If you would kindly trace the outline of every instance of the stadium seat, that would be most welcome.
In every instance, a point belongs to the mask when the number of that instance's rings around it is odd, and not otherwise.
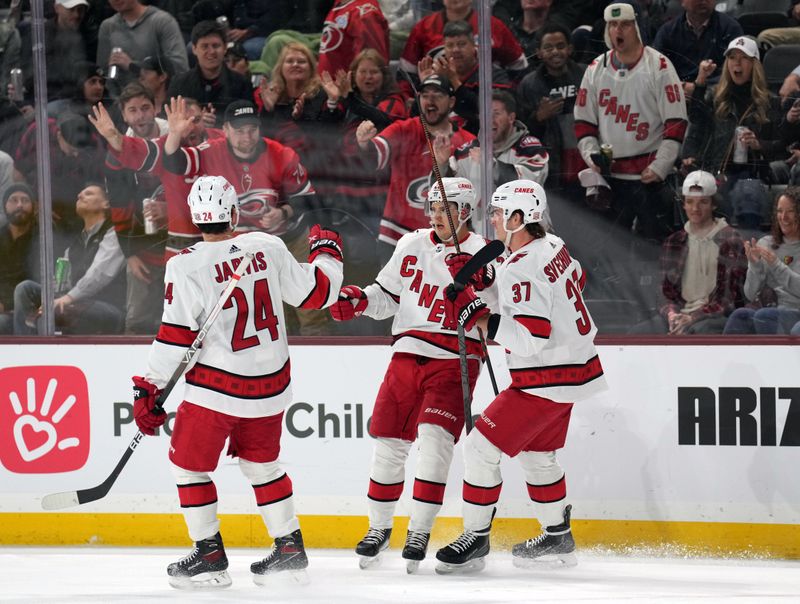
[[[779,45],[768,50],[763,58],[763,65],[768,85],[773,92],[777,92],[784,80],[789,74],[793,70],[800,64],[800,45]]]
[[[727,0],[727,12],[735,16],[741,15],[747,13],[780,13],[786,18],[791,4],[791,0]]]
[[[788,27],[790,24],[786,13],[776,12],[774,10],[766,12],[743,12],[738,14],[737,19],[743,30],[743,34],[755,37],[765,29]]]

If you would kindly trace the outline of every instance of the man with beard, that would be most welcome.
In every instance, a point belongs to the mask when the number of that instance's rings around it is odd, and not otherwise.
[[[127,260],[127,287],[125,332],[131,334],[150,334],[156,331],[162,309],[161,295],[163,291],[164,253],[167,235],[166,230],[165,209],[163,201],[150,201],[161,184],[156,174],[136,174],[132,169],[123,169],[111,156],[107,160],[107,181],[112,210],[112,217],[122,250]],[[166,120],[155,117],[155,106],[153,94],[139,82],[132,82],[123,89],[118,101],[123,120],[129,126],[126,135],[143,139],[152,139],[167,134],[168,126]],[[153,228],[145,228],[149,221]]]
[[[188,207],[185,201],[195,179],[167,171],[163,165],[165,134],[156,139],[139,138],[135,136],[125,136],[119,132],[109,114],[102,105],[97,105],[89,119],[108,144],[109,153],[106,160],[107,166],[112,169],[126,168],[141,173],[150,173],[160,179],[166,201],[166,222],[168,234],[165,252],[165,260],[193,244],[201,240],[201,234],[192,222]],[[203,111],[197,102],[191,99],[183,99],[190,124],[180,142],[182,146],[195,147],[208,140],[224,138],[224,133],[217,129],[206,129],[202,119]]]
[[[493,94],[492,104],[493,170],[495,188],[504,183],[517,179],[531,180],[543,185],[548,175],[549,154],[538,138],[530,135],[526,126],[517,119],[517,105],[513,96],[507,91],[498,91]],[[469,150],[469,155],[455,162],[454,175],[468,178],[478,188],[480,181],[480,148],[474,144]],[[436,144],[433,149],[439,166],[447,166],[446,173],[450,176],[450,149],[448,145]],[[549,213],[546,208],[542,223],[547,227],[551,225]]]
[[[0,228],[0,257],[4,258],[0,266],[0,334],[13,334],[13,295],[15,286],[26,279],[39,280],[39,255],[36,228],[36,220],[37,208],[32,190],[24,183],[10,185],[4,192],[3,207],[8,223]]]
[[[379,240],[394,248],[401,237],[414,230],[428,226],[429,220],[423,211],[427,196],[428,180],[433,164],[421,119],[417,116],[392,123],[378,135],[375,125],[369,119],[361,123],[356,132],[356,139],[360,149],[374,158],[374,165],[378,171],[391,165],[391,179],[383,216],[380,223]],[[448,80],[437,75],[431,75],[422,82],[419,95],[419,104],[435,144],[444,146],[449,142],[451,152],[456,160],[466,156],[470,143],[475,140],[474,135],[462,129],[448,119],[455,102],[454,92]],[[388,258],[393,250],[384,248],[380,253]]]
[[[167,170],[190,178],[205,175],[222,175],[234,188],[239,199],[240,215],[237,231],[262,231],[281,237],[295,258],[302,259],[306,256],[308,230],[299,219],[315,192],[307,173],[294,150],[260,134],[260,122],[255,105],[248,101],[234,101],[225,110],[223,127],[225,138],[208,142],[196,147],[181,147],[181,140],[192,125],[182,97],[172,98],[167,112],[169,131],[164,147],[164,166]],[[304,335],[324,335],[330,323],[325,313],[283,305],[289,330]]]

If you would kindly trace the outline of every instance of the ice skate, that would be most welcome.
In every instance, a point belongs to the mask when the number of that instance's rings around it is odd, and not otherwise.
[[[420,562],[425,558],[430,536],[429,532],[414,531],[409,530],[407,534],[405,545],[402,552],[402,556],[406,561],[407,574],[414,574],[418,569]]]
[[[357,545],[355,550],[359,557],[359,567],[363,570],[379,567],[381,561],[381,555],[384,550],[388,548],[392,530],[391,528],[385,529],[370,528],[365,536]]]
[[[267,557],[250,565],[254,583],[261,586],[268,585],[270,581],[269,577],[286,572],[285,576],[300,584],[305,584],[309,582],[306,571],[308,560],[304,547],[301,531],[298,529],[289,535],[276,538],[273,548]]]
[[[514,566],[521,568],[550,568],[571,567],[577,565],[577,559],[575,553],[575,545],[570,526],[571,505],[567,505],[564,511],[564,520],[562,524],[546,527],[539,536],[513,546],[512,551],[512,559]]]
[[[169,585],[178,589],[224,588],[233,584],[227,572],[228,563],[220,533],[219,532],[212,537],[196,542],[193,551],[188,555],[176,562],[168,565]]]
[[[485,558],[490,550],[490,543],[489,536],[491,526],[479,531],[470,531],[466,530],[453,542],[437,551],[436,557],[439,562],[434,570],[438,574],[466,574],[479,572],[485,568],[486,564]]]

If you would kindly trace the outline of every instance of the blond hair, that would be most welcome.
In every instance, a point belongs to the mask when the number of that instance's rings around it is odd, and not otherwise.
[[[753,58],[750,86],[752,102],[751,113],[759,125],[769,122],[768,112],[770,105],[770,95],[761,61]],[[732,89],[734,85],[727,66],[728,58],[726,58],[718,85],[714,94],[715,116],[719,119],[725,119],[733,112]]]
[[[310,49],[306,46],[298,42],[288,42],[281,50],[272,71],[270,81],[280,88],[280,100],[285,101],[290,100],[286,95],[287,84],[282,74],[282,68],[287,56],[290,52],[298,52],[304,55],[307,59],[310,66],[311,76],[302,91],[309,97],[316,96],[321,87],[321,82],[317,72],[317,63],[316,58]]]

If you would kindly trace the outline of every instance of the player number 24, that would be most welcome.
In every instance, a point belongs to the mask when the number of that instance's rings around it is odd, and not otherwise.
[[[253,296],[252,305],[253,310],[252,319],[254,328],[256,332],[267,330],[272,341],[278,340],[278,320],[273,308],[267,279],[260,279],[255,282],[252,291]],[[250,314],[250,305],[247,294],[240,288],[236,288],[223,306],[224,309],[232,308],[236,303],[237,313],[231,339],[231,347],[233,351],[243,350],[259,345],[260,341],[257,334],[245,337],[245,332]]]

